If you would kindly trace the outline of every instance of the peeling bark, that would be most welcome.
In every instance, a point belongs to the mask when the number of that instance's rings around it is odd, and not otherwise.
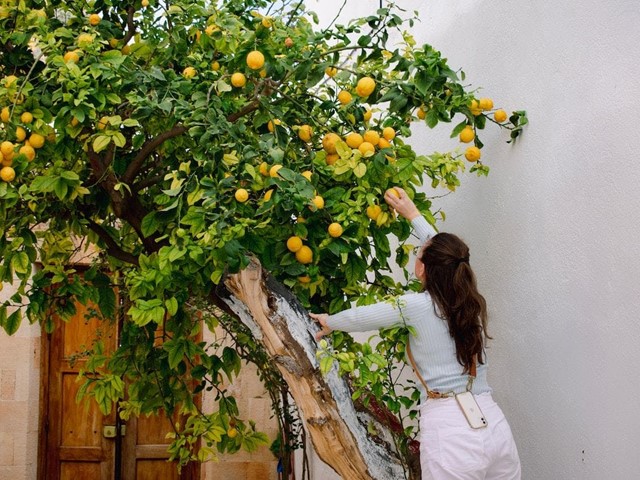
[[[237,317],[249,327],[256,339],[262,342],[281,372],[299,409],[315,449],[320,458],[346,480],[388,480],[406,478],[389,430],[366,411],[357,411],[351,398],[351,392],[346,381],[338,376],[336,367],[324,378],[319,370],[319,363],[315,355],[317,347],[314,337],[317,328],[292,293],[265,272],[257,260],[253,260],[246,269],[225,279],[223,288],[217,292],[218,296]],[[368,434],[368,426],[374,426],[377,436]]]

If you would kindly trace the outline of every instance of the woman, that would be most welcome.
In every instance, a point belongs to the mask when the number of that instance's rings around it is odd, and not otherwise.
[[[384,200],[401,215],[410,221],[422,245],[415,263],[415,275],[423,282],[424,292],[407,294],[400,297],[395,305],[385,302],[367,306],[352,308],[334,315],[310,314],[322,326],[317,335],[318,339],[334,330],[351,332],[374,330],[404,322],[415,329],[416,335],[409,338],[409,357],[422,384],[422,396],[420,422],[422,480],[476,480],[517,480],[521,478],[519,456],[510,428],[501,410],[493,400],[486,376],[487,368],[485,347],[487,314],[485,300],[477,290],[475,277],[469,263],[469,249],[457,236],[446,233],[437,234],[422,216],[404,191],[396,187],[400,198],[387,194]],[[471,390],[487,428],[472,428],[455,395]]]

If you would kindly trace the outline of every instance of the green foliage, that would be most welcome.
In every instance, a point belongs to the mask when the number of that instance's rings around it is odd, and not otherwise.
[[[316,26],[315,16],[300,2],[174,0],[167,9],[154,0],[146,8],[137,0],[55,1],[19,0],[0,5],[0,142],[8,142],[1,161],[16,177],[0,181],[0,281],[15,282],[17,292],[0,306],[0,324],[10,335],[20,326],[23,302],[29,322],[42,322],[47,332],[75,313],[74,301],[94,306],[96,314],[112,320],[117,313],[114,286],[127,307],[121,346],[111,357],[94,351],[100,361],[89,365],[84,389],[106,412],[119,400],[122,415],[176,410],[189,418],[177,435],[171,454],[182,462],[204,455],[214,446],[220,451],[250,450],[266,440],[249,424],[241,423],[230,399],[219,391],[217,414],[199,414],[192,395],[238,375],[242,356],[266,363],[252,337],[236,328],[237,341],[219,355],[191,339],[198,328],[192,302],[210,298],[225,273],[239,271],[253,254],[310,309],[335,312],[354,302],[366,303],[403,290],[390,274],[389,260],[404,267],[408,260],[410,228],[381,200],[386,189],[397,184],[407,190],[429,221],[435,223],[430,197],[419,191],[424,178],[454,191],[465,165],[459,153],[417,153],[408,142],[411,122],[421,119],[430,127],[456,120],[453,136],[468,124],[476,130],[475,146],[483,147],[477,135],[486,125],[487,113],[470,108],[475,94],[460,83],[465,75],[452,69],[437,49],[418,45],[406,30],[414,22],[390,6],[346,25]],[[360,372],[355,395],[370,389],[377,398],[392,386],[382,378],[401,353],[390,346],[381,356],[345,339],[335,356],[344,372]],[[392,126],[398,136],[368,153],[347,147],[343,140],[349,132],[381,131]],[[288,237],[299,235],[314,257],[303,264],[285,247]],[[499,125],[516,138],[528,120],[521,110]],[[263,69],[250,70],[245,56],[256,49],[267,59]],[[376,85],[367,97],[357,95],[356,83],[367,75]],[[93,259],[91,269],[81,276],[72,265],[79,255]],[[338,221],[345,231],[338,239],[328,235],[327,226]],[[322,140],[328,132],[340,135],[333,152]],[[352,92],[352,100],[343,106],[336,98],[341,89]],[[232,73],[244,73],[246,85],[233,87]],[[198,435],[206,439],[203,453],[192,453]],[[365,211],[376,204],[382,212],[372,221]],[[394,396],[387,404],[394,411],[406,401]],[[313,130],[309,141],[299,138],[304,124]],[[239,188],[249,191],[246,203],[235,199]],[[471,169],[485,175],[489,168],[478,161]],[[35,158],[24,146],[20,128],[35,151]],[[391,251],[389,233],[400,239],[396,252]],[[225,436],[232,418],[239,435]],[[90,12],[102,17],[96,26],[88,22]],[[274,164],[283,166],[274,176],[266,173]],[[278,375],[264,374],[276,389]],[[322,209],[313,202],[317,195],[325,199]],[[325,75],[326,68],[335,68],[336,76]],[[38,259],[40,267],[34,274],[31,267]],[[115,379],[127,377],[126,386]],[[209,316],[210,327],[219,322]]]

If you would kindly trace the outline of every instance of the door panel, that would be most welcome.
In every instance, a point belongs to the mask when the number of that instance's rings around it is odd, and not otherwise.
[[[94,480],[113,480],[114,456],[114,440],[103,437],[103,425],[115,425],[115,413],[105,416],[101,414],[95,402],[87,401],[76,402],[76,395],[80,386],[77,382],[78,373],[86,361],[83,353],[90,349],[97,338],[101,339],[107,352],[112,352],[116,346],[117,330],[115,326],[107,331],[102,331],[104,323],[96,319],[84,318],[92,306],[86,307],[77,303],[77,313],[66,323],[54,315],[55,331],[43,337],[43,357],[48,358],[48,378],[43,379],[47,384],[46,394],[43,398],[42,426],[41,433],[46,435],[46,439],[40,443],[45,446],[44,459],[40,463],[40,477],[49,480],[77,480],[81,478],[90,478]]]

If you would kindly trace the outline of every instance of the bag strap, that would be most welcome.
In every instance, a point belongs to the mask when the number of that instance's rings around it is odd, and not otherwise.
[[[454,392],[443,392],[434,391],[429,389],[426,382],[418,369],[411,350],[409,339],[407,337],[406,348],[407,356],[416,375],[426,390],[427,398],[437,399],[442,398],[446,398],[454,396]],[[476,356],[474,354],[469,374],[469,378],[466,389],[467,391],[471,391],[472,385],[477,373]]]

